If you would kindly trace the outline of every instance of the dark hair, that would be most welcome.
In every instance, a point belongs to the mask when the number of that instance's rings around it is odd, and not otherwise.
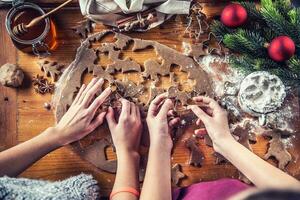
[[[285,190],[267,189],[269,190],[264,190],[257,193],[254,193],[245,198],[245,200],[300,200],[300,191],[294,190]]]

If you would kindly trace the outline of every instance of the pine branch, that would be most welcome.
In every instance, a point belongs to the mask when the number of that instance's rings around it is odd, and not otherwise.
[[[224,37],[223,41],[226,47],[231,49],[232,50],[249,55],[251,55],[261,57],[265,57],[267,52],[265,48],[264,49],[265,40],[259,33],[247,31],[248,30],[238,29],[238,31],[232,34],[226,34]]]
[[[262,18],[262,17],[254,2],[250,2],[242,1],[243,2],[239,2],[246,10],[249,18],[251,21],[254,20],[261,20]]]
[[[261,0],[262,4],[261,13],[263,18],[266,22],[267,25],[278,35],[285,35],[289,36],[296,42],[300,41],[299,40],[297,30],[295,30],[293,25],[288,21],[285,18],[274,6],[272,2],[272,0]]]
[[[264,35],[265,40],[270,42],[271,41],[275,38],[281,35],[279,34],[278,34],[272,30],[267,27],[261,29],[262,33],[262,35]]]
[[[298,75],[300,79],[300,61],[299,57],[295,56],[294,56],[288,60],[287,65],[291,71]]]
[[[279,64],[269,59],[265,58],[256,58],[252,56],[244,55],[242,56],[233,56],[230,58],[230,62],[233,66],[234,67],[240,69],[238,68],[243,68],[247,69],[244,71],[249,71],[251,72],[261,70],[267,70],[267,71],[272,68],[279,68],[283,67]]]
[[[292,24],[296,25],[300,25],[300,8],[295,8],[291,10],[290,10],[288,14],[289,18],[289,20]]]
[[[290,0],[274,0],[274,4],[273,2],[274,7],[278,10],[281,15],[285,17],[285,19],[287,19],[288,21],[289,17],[288,14],[291,9],[293,8],[291,4]]]
[[[273,74],[278,76],[283,82],[286,86],[298,87],[299,85],[300,80],[298,76],[297,75],[286,68],[273,68],[268,71]]]
[[[230,66],[234,68],[239,70],[241,72],[245,74],[248,74],[254,71],[255,71],[254,67],[251,62],[247,62],[247,59],[245,57],[241,56],[240,57],[238,56],[233,56],[229,58],[229,60]]]
[[[260,10],[255,7],[255,3],[238,1],[247,11],[249,19],[247,24],[237,29],[229,29],[230,31],[225,30],[228,28],[219,22],[215,22],[211,30],[217,35],[221,35],[223,38],[223,42],[225,46],[238,53],[241,55],[234,55],[230,57],[230,65],[233,67],[246,74],[256,71],[267,71],[280,77],[287,86],[299,86],[300,80],[300,8],[293,8],[291,4],[290,0],[261,0],[261,8]],[[292,38],[297,46],[296,55],[286,62],[276,62],[268,57],[267,50],[264,46],[265,42],[269,42],[279,35],[286,35]]]
[[[233,30],[229,28],[224,25],[219,21],[217,20],[215,20],[211,23],[210,28],[211,32],[214,33],[215,36],[219,39],[223,39],[225,35],[225,34],[232,33],[233,31]]]
[[[293,29],[295,33],[296,36],[297,34],[297,40],[295,40],[296,44],[297,47],[300,48],[300,8],[295,8],[291,10],[290,10],[288,14],[289,18],[289,20],[291,24],[293,27]]]
[[[235,68],[241,72],[245,74],[247,74],[251,73],[255,71],[267,71],[281,78],[282,81],[288,86],[295,86],[299,85],[300,79],[299,75],[290,70],[286,66],[282,65],[279,64],[269,59],[258,58],[254,58],[250,56],[232,56],[229,61],[231,66],[231,67]]]

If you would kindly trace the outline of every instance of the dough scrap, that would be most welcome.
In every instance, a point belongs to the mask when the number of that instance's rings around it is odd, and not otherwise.
[[[149,99],[146,105],[149,106],[153,99],[155,99],[155,97],[165,92],[165,90],[161,88],[155,87],[150,87],[150,90]]]
[[[130,39],[126,39],[125,42],[123,38],[119,36],[117,41],[115,41],[119,43],[105,43],[100,47],[97,49],[102,53],[108,53],[108,55],[109,59],[113,61],[113,63],[108,65],[106,71],[111,74],[115,73],[115,71],[120,71],[123,73],[132,71],[139,72],[141,71],[141,68],[139,64],[129,58],[125,58],[124,60],[119,59],[121,51],[121,49],[125,48],[128,42],[126,41]]]
[[[80,155],[87,160],[97,167],[104,171],[111,173],[116,173],[117,165],[117,161],[115,160],[107,160],[106,152],[106,148],[107,148],[112,145],[108,140],[107,138],[104,138],[100,140],[91,145],[83,151],[79,151]]]
[[[113,43],[103,43],[105,44],[101,44],[103,45],[96,50],[100,51],[102,53],[108,53],[108,58],[112,60],[112,61],[119,60],[119,58],[121,51],[116,49],[116,45]]]
[[[204,47],[203,43],[193,44],[187,43],[183,43],[183,48],[184,54],[191,57],[195,60],[197,61],[199,58],[199,57],[203,56],[208,55],[208,50],[205,48]]]
[[[187,106],[188,104],[188,100],[192,97],[187,93],[179,90],[177,86],[171,86],[168,90],[168,98],[174,99],[179,101],[180,102],[182,106]]]
[[[72,30],[74,30],[76,34],[77,34],[81,37],[85,39],[86,38],[88,37],[88,33],[89,35],[93,30],[93,22],[91,20],[88,19],[84,20],[80,22],[77,23],[79,24],[73,27],[72,26]]]
[[[142,93],[144,89],[144,86],[142,85],[138,85],[131,81],[127,79],[127,80],[120,81],[118,80],[115,81],[115,85],[117,86],[118,90],[124,98],[131,98],[131,99],[136,97]]]
[[[157,83],[159,80],[159,76],[157,75],[165,76],[170,74],[170,66],[166,66],[159,64],[156,60],[150,59],[149,59],[144,62],[145,71],[142,74],[142,75],[144,78],[148,78],[150,75],[151,80],[153,80]]]
[[[171,171],[171,177],[172,185],[174,186],[178,186],[179,183],[181,179],[185,178],[186,176],[182,171],[181,165],[177,163],[173,165]]]
[[[136,62],[128,58],[123,59],[125,60],[115,60],[113,64],[108,65],[106,71],[111,74],[112,74],[116,71],[122,71],[122,73],[129,72],[141,72],[141,68],[139,64]]]
[[[6,63],[0,67],[0,84],[4,86],[11,87],[18,87],[22,85],[24,77],[24,74],[21,68],[20,68],[16,65],[8,63]]]
[[[152,46],[152,48],[155,43],[155,41],[146,40],[138,39],[134,39],[134,44],[132,50],[132,51],[136,51],[146,49],[146,48],[151,46]]]
[[[281,133],[278,131],[271,130],[263,133],[264,135],[272,138],[269,142],[269,147],[267,152],[264,157],[266,160],[272,157],[274,157],[278,162],[278,167],[283,170],[285,169],[285,168],[292,159],[292,157],[290,153],[287,150],[282,141],[281,137]]]
[[[174,142],[178,141],[180,137],[184,134],[187,127],[195,123],[198,118],[191,110],[187,109],[182,109],[184,110],[178,110],[174,111],[175,113],[174,117],[179,117],[180,119],[180,123],[175,127],[174,132],[172,136],[172,138]]]
[[[189,165],[193,165],[194,166],[199,167],[201,166],[204,159],[204,155],[202,151],[200,150],[198,142],[195,136],[191,136],[190,139],[189,137],[185,143],[186,147],[190,150],[190,156],[188,162]]]
[[[117,48],[122,50],[126,48],[130,41],[132,41],[132,38],[123,34],[117,33],[116,33],[114,37],[116,40],[115,45]]]
[[[110,74],[100,66],[96,66],[98,67],[94,67],[93,72],[93,76],[100,78],[102,78],[106,80],[110,83],[113,83],[114,81],[114,79],[112,75]]]

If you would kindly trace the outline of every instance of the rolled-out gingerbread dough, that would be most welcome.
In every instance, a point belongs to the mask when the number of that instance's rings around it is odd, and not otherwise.
[[[116,86],[116,93],[124,98],[134,101],[139,104],[140,98],[147,95],[148,99],[144,105],[146,110],[149,102],[157,95],[168,90],[155,86],[160,80],[160,76],[170,76],[173,88],[172,98],[174,98],[183,104],[187,104],[187,100],[194,95],[198,95],[202,94],[213,96],[213,91],[211,87],[211,82],[206,72],[190,57],[155,41],[132,38],[122,34],[108,30],[92,35],[82,42],[81,46],[77,49],[77,53],[75,59],[64,72],[58,82],[53,101],[55,112],[56,121],[58,122],[71,104],[82,83],[85,72],[91,72],[95,76],[102,78],[108,81],[110,85]],[[78,141],[80,145],[75,144],[77,150],[82,157],[100,169],[110,172],[115,172],[115,161],[105,159],[106,155],[105,150],[110,145],[108,140],[103,140],[100,132],[92,133],[87,137],[88,142]],[[176,92],[179,92],[178,86],[171,71],[172,66],[179,66],[180,71],[187,74],[187,78],[191,80],[193,90],[188,92],[180,91],[180,95],[176,97]],[[122,58],[121,55],[124,50],[133,52],[142,51],[148,47],[153,48],[157,58],[148,58],[144,60],[141,68],[141,64],[129,57]],[[123,81],[117,80],[115,76],[118,73],[127,74],[134,73],[138,73],[142,81],[138,83],[134,83],[128,80]],[[105,55],[112,61],[106,66],[99,66],[99,59]],[[101,42],[104,37],[109,34],[113,34],[116,42]],[[100,47],[92,47],[95,42],[100,42]],[[133,43],[132,49],[128,49],[129,43]],[[150,85],[144,84],[148,81],[153,82]],[[88,143],[88,145],[82,145],[80,144]]]

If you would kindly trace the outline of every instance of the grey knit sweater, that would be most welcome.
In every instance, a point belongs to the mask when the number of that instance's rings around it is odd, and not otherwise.
[[[82,174],[62,181],[52,182],[48,181],[25,179],[27,178],[18,178],[0,177],[0,199],[11,200],[66,200],[64,199],[73,200],[82,200],[80,199],[90,200],[99,199],[99,188],[95,179],[90,175]]]

